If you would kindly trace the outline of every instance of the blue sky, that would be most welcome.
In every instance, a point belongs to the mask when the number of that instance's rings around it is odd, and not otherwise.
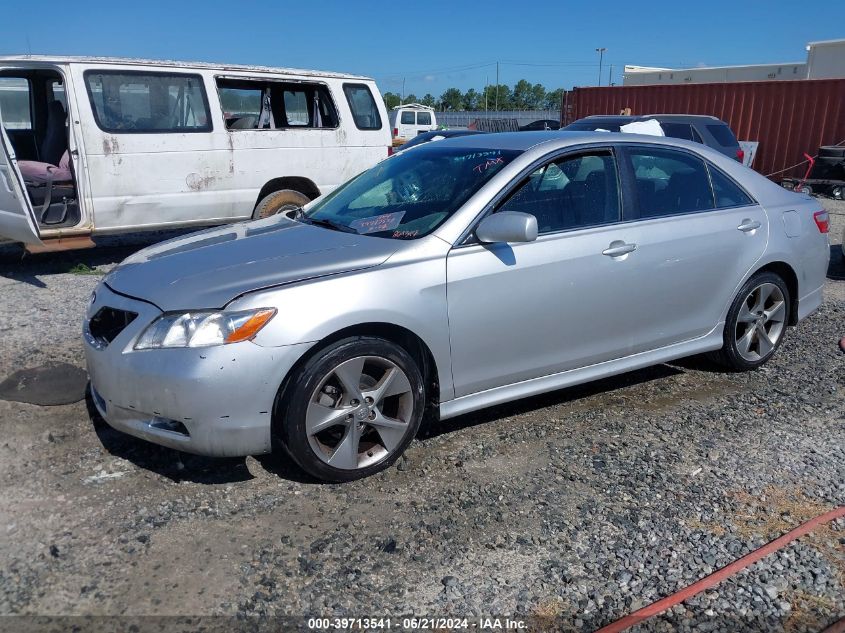
[[[99,3],[11,0],[0,24],[0,54],[27,53],[127,56],[259,64],[344,71],[376,77],[382,91],[400,92],[405,78],[405,93],[440,95],[447,87],[483,88],[485,81],[495,82],[495,62],[500,60],[500,82],[512,85],[522,77],[550,88],[595,85],[598,73],[597,47],[606,47],[602,83],[606,85],[610,63],[618,83],[624,63],[670,67],[804,61],[806,42],[845,37],[845,1],[803,3],[755,0],[711,0],[705,4],[654,0],[643,2],[543,2],[517,3],[494,0],[470,2],[433,0],[284,2],[201,2],[185,0]]]

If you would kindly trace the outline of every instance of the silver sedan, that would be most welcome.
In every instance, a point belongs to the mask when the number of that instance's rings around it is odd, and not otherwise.
[[[93,296],[83,326],[93,402],[110,426],[146,440],[189,452],[224,456],[283,451],[312,477],[345,482],[388,468],[414,438],[426,412],[448,418],[489,406],[703,352],[734,370],[755,369],[772,357],[790,327],[819,308],[828,262],[828,216],[814,199],[781,188],[736,162],[699,144],[672,139],[601,133],[526,132],[449,138],[388,159],[295,214],[209,230],[151,247],[130,257],[104,279]]]

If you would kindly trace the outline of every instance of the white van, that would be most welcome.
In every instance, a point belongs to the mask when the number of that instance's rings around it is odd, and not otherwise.
[[[0,237],[53,250],[93,245],[91,235],[233,222],[290,210],[325,193],[388,156],[392,140],[383,101],[373,79],[335,73],[256,67],[106,58],[28,57],[0,57],[0,137]]]
[[[394,107],[390,113],[390,122],[394,138],[409,140],[419,134],[437,129],[436,115],[433,108],[419,104],[413,103]]]

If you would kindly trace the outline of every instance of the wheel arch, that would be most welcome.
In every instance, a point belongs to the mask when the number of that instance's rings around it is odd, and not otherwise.
[[[321,192],[315,183],[308,178],[296,176],[283,177],[275,178],[265,183],[259,192],[254,204],[254,209],[263,198],[272,193],[283,190],[293,190],[303,194],[312,200],[320,196]]]
[[[371,336],[381,338],[400,346],[414,359],[421,371],[427,392],[427,409],[435,414],[439,411],[440,391],[440,375],[435,359],[428,344],[414,332],[402,326],[386,322],[368,322],[345,327],[322,338],[304,353],[290,369],[279,387],[277,399],[283,395],[290,380],[302,366],[334,342],[347,338],[358,336]]]
[[[790,299],[790,315],[788,325],[797,325],[798,319],[799,284],[797,275],[793,267],[786,262],[777,260],[767,263],[756,269],[748,278],[763,272],[772,272],[782,278],[786,284],[789,291]]]

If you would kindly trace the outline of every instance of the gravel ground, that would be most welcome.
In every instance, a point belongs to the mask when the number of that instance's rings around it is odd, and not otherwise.
[[[836,345],[845,332],[845,265],[836,247],[822,310],[790,332],[774,360],[757,372],[731,375],[697,357],[479,412],[427,428],[396,467],[369,480],[337,486],[311,484],[289,464],[271,457],[217,460],[180,454],[113,432],[83,403],[47,408],[0,400],[0,614],[77,615],[147,615],[470,616],[513,615],[528,619],[538,629],[590,631],[689,584],[816,515],[845,503],[845,358]],[[817,631],[845,615],[845,520],[818,529],[716,587],[637,627],[637,631]],[[0,376],[55,359],[84,366],[78,327],[88,296],[103,272],[153,237],[111,239],[97,250],[24,258],[13,248],[0,249]],[[823,200],[833,218],[831,241],[838,244],[845,226],[845,203]],[[70,274],[79,263],[95,270],[93,274]]]

